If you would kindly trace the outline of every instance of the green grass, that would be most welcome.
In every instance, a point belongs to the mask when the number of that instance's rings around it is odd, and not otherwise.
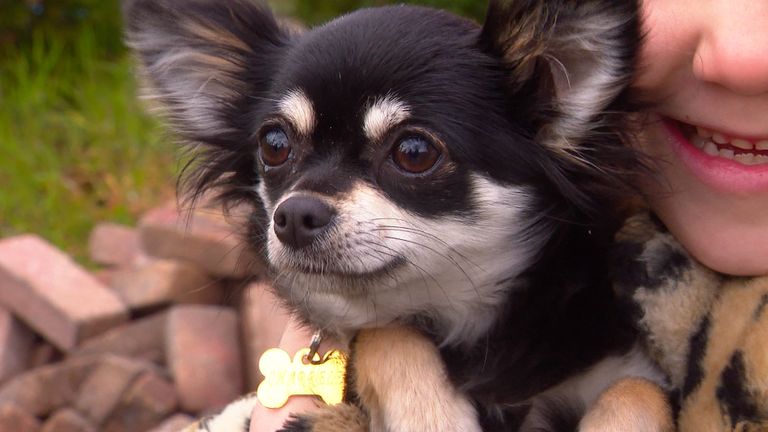
[[[101,52],[96,35],[85,28],[73,39],[66,42],[36,34],[23,51],[7,53],[0,63],[0,212],[0,237],[29,232],[36,232],[84,261],[88,233],[95,223],[104,220],[131,223],[147,208],[173,195],[176,166],[174,148],[157,123],[144,113],[136,95],[131,63],[125,52],[109,59]]]

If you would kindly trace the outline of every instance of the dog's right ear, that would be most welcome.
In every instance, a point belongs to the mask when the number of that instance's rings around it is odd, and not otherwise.
[[[638,0],[490,0],[488,14],[479,39],[481,48],[500,59],[508,76],[508,90],[515,99],[518,92],[524,92],[526,99],[531,101],[525,108],[527,117],[534,119],[534,141],[556,157],[546,173],[566,197],[594,215],[602,214],[607,206],[597,202],[596,198],[610,197],[623,200],[630,193],[636,192],[635,174],[643,170],[644,159],[630,147],[626,146],[633,129],[628,113],[638,111],[638,100],[630,93],[629,86],[636,68],[636,57],[642,40]]]
[[[267,89],[279,56],[291,39],[289,33],[281,28],[265,4],[247,0],[126,0],[123,7],[128,43],[138,55],[150,98],[159,100],[172,126],[188,141],[211,144],[233,134],[238,134],[238,119],[243,117],[245,99],[256,100]]]
[[[537,140],[552,151],[571,159],[581,152],[580,144],[602,133],[608,122],[605,113],[628,86],[635,68],[635,59],[641,39],[640,33],[637,0],[491,0],[486,20],[480,38],[483,48],[501,58],[507,69],[511,87],[516,88],[531,84],[540,91],[539,103],[544,109]]]

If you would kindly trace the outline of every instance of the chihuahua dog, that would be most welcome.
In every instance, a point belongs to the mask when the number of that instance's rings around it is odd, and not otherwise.
[[[606,275],[608,245],[619,222],[614,207],[630,183],[638,158],[623,145],[628,91],[640,39],[636,0],[493,0],[483,26],[443,11],[404,5],[360,10],[303,33],[281,26],[265,5],[247,0],[130,0],[126,6],[128,41],[138,54],[153,97],[161,102],[168,120],[185,142],[199,149],[197,163],[188,179],[195,194],[214,189],[228,202],[247,202],[253,209],[247,240],[255,250],[265,250],[279,297],[309,325],[349,342],[358,330],[396,323],[417,331],[436,345],[449,382],[459,391],[462,419],[447,419],[445,430],[573,430],[586,409],[619,374],[658,379],[652,366],[632,348],[635,335]],[[377,426],[383,430],[410,430],[406,427]]]

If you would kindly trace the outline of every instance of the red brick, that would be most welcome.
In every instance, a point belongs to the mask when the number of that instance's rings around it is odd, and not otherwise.
[[[10,238],[0,241],[0,303],[4,304],[17,316],[60,349],[68,351],[80,341],[112,327],[128,319],[127,309],[118,297],[77,264],[69,257],[39,237],[31,235],[25,235]]]
[[[190,303],[213,304],[218,303],[222,300],[223,292],[221,285],[197,267],[189,263],[173,260],[152,260],[144,265],[120,272],[113,277],[112,288],[131,309],[143,309],[173,302],[178,303]]]
[[[94,277],[96,279],[105,286],[111,286],[113,280],[116,274],[120,273],[120,269],[115,267],[109,268],[104,268],[93,271],[92,274]]]
[[[99,426],[112,412],[121,400],[122,396],[139,374],[149,369],[149,365],[145,363],[110,355],[105,355],[95,370],[83,381],[77,397],[73,405],[91,421]]]
[[[99,264],[114,266],[128,266],[133,264],[135,260],[140,259],[141,253],[138,236],[136,229],[131,227],[112,223],[99,223],[92,231],[89,238],[89,253],[91,260]]]
[[[14,318],[9,311],[0,306],[0,384],[8,378],[24,370],[31,353],[34,343],[35,336],[33,332],[25,325]]]
[[[122,432],[145,431],[157,425],[165,418],[176,409],[178,401],[172,383],[155,372],[147,372],[138,377],[127,391],[120,403],[105,422],[101,430],[105,432]]]
[[[240,305],[241,330],[243,337],[246,371],[249,389],[254,391],[262,378],[258,368],[258,361],[261,355],[266,349],[278,346],[288,321],[288,314],[281,306],[280,300],[275,297],[269,284],[265,282],[251,283],[245,290]]]
[[[162,364],[165,362],[165,332],[167,317],[167,312],[158,312],[158,313],[124,324],[85,341],[70,354],[74,356],[111,353],[117,355],[150,361]]]
[[[0,403],[0,432],[38,432],[40,428],[40,422],[33,416],[18,406],[12,403]]]
[[[72,409],[65,408],[57,411],[45,422],[40,432],[96,432],[96,427],[82,415],[76,411]]]
[[[172,258],[191,262],[203,270],[215,276],[240,278],[263,272],[261,261],[255,257],[242,239],[243,226],[234,226],[218,212],[210,209],[195,211],[189,218],[180,214],[174,206],[166,206],[152,210],[143,217],[139,225],[139,234],[142,247],[150,255],[161,258]],[[233,216],[231,220],[242,220],[243,216],[237,217]]]
[[[169,313],[168,325],[166,331],[166,358],[176,384],[182,408],[189,412],[197,412],[220,407],[233,400],[242,393],[243,385],[237,316],[231,309],[212,306],[175,306]]]
[[[77,394],[77,390],[85,378],[97,363],[97,359],[93,357],[83,357],[37,368],[26,372],[11,379],[0,387],[0,404],[7,403],[14,403],[30,414],[37,416],[46,416],[58,408],[69,405],[74,401]]]
[[[44,341],[40,341],[35,344],[28,359],[28,368],[33,369],[41,366],[60,361],[63,359],[63,354],[49,343]]]
[[[178,432],[180,431],[194,422],[193,418],[187,415],[183,414],[176,414],[167,419],[157,426],[149,431],[147,432]]]

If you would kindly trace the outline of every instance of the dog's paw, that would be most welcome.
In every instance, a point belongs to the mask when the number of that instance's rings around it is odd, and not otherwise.
[[[578,432],[673,432],[675,429],[671,406],[663,389],[654,383],[641,378],[626,378],[619,381],[602,393],[595,405],[590,408],[579,424]]]
[[[357,406],[349,404],[340,404],[331,406],[323,406],[317,411],[310,413],[298,415],[292,415],[279,432],[368,432],[369,428],[368,425],[370,421],[368,415]]]
[[[313,432],[312,422],[311,418],[307,416],[299,415],[291,415],[289,419],[283,425],[281,429],[276,432]]]
[[[360,403],[370,415],[370,432],[410,431],[429,432],[478,432],[482,430],[479,424],[475,407],[463,392],[457,389],[450,380],[438,348],[431,340],[414,329],[402,326],[385,327],[360,331],[354,344],[353,380]]]
[[[735,432],[764,432],[768,431],[768,421],[761,422],[743,421],[736,424],[733,430]]]

